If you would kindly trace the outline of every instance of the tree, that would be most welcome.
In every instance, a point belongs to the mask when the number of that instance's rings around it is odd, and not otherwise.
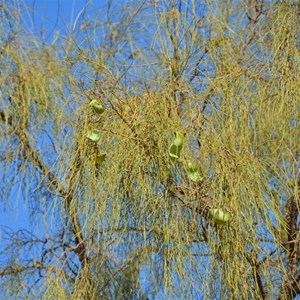
[[[257,0],[204,2],[188,0],[142,1],[138,4],[109,1],[102,9],[79,14],[71,30],[56,34],[50,42],[39,31],[29,33],[20,14],[23,6],[4,1],[1,5],[1,104],[0,108],[1,166],[1,198],[4,206],[16,200],[16,190],[31,210],[32,220],[43,232],[2,228],[0,259],[1,294],[11,298],[64,299],[291,299],[300,294],[299,197],[299,88],[300,84],[299,25],[299,8],[293,2],[271,3]]]

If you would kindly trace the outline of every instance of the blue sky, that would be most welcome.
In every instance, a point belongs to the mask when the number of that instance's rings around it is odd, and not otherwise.
[[[51,39],[55,33],[64,33],[73,29],[80,20],[81,17],[89,15],[89,12],[93,13],[97,12],[98,8],[106,3],[106,0],[95,0],[97,1],[89,0],[23,0],[28,9],[23,15],[30,29],[35,31],[40,35],[41,30],[46,33],[46,38]]]

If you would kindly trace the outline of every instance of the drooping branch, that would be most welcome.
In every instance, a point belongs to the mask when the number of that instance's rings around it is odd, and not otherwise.
[[[26,132],[18,129],[14,132],[26,151],[26,154],[24,151],[20,152],[24,159],[30,159],[33,164],[41,171],[44,176],[48,178],[51,186],[60,194],[62,198],[66,199],[67,207],[70,213],[70,208],[72,200],[74,196],[74,191],[71,184],[66,190],[60,183],[57,178],[49,169],[30,144],[28,136]],[[76,247],[74,247],[74,252],[77,254],[82,267],[84,269],[88,261],[87,253],[82,231],[78,217],[78,213],[75,207],[75,211],[70,215],[72,225],[72,229],[75,239]],[[14,123],[13,118],[9,116],[4,112],[0,110],[0,117],[1,121],[7,124],[11,127],[16,127]],[[75,174],[76,162],[74,166],[75,167],[71,170],[71,174]]]
[[[64,197],[68,194],[60,184],[55,176],[44,163],[42,160],[32,148],[29,142],[29,140],[26,132],[18,130],[14,132],[23,146],[24,148],[27,152],[27,154],[23,153],[21,154],[24,156],[28,156],[23,158],[25,158],[29,157],[32,161],[48,179],[50,183],[59,193],[62,197]],[[14,126],[12,117],[8,117],[3,111],[0,111],[0,117],[2,122],[6,122],[10,127]]]
[[[264,286],[261,275],[260,274],[260,270],[259,270],[262,263],[262,259],[261,261],[257,261],[257,256],[256,258],[249,256],[251,255],[246,255],[246,258],[248,262],[251,266],[252,268],[253,276],[258,287],[261,299],[266,299],[266,293],[264,287]]]
[[[37,261],[33,261],[33,262],[27,265],[23,266],[11,266],[6,268],[2,270],[0,270],[0,277],[11,275],[18,275],[18,274],[32,270],[45,270],[52,273],[56,274],[60,276],[62,275],[64,278],[70,282],[74,283],[75,282],[73,278],[67,274],[64,270],[59,270],[51,266],[48,266],[42,263]]]
[[[185,207],[199,215],[202,216],[206,217],[208,215],[211,208],[209,204],[207,203],[206,203],[201,207],[197,207],[186,201],[185,200],[184,198],[179,195],[180,194],[184,196],[186,194],[180,186],[176,186],[175,189],[173,189],[169,188],[168,191],[170,195],[174,197],[182,203],[184,207]],[[178,193],[175,192],[177,191]]]

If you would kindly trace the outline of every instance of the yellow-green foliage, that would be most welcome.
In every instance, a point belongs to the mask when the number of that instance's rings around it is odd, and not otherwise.
[[[294,198],[299,211],[299,193],[297,185],[297,161],[299,154],[299,93],[300,79],[298,35],[294,12],[291,5],[266,5],[266,12],[253,21],[245,18],[245,6],[233,1],[208,1],[203,18],[198,15],[202,7],[192,1],[184,2],[181,7],[173,1],[155,2],[123,15],[117,32],[112,23],[103,30],[111,30],[101,46],[93,45],[94,37],[88,26],[80,29],[79,36],[61,37],[55,46],[42,46],[31,36],[32,41],[8,43],[2,52],[1,80],[4,87],[0,130],[6,183],[13,169],[12,184],[22,190],[24,199],[43,209],[47,236],[59,232],[44,243],[61,246],[51,249],[53,258],[43,270],[47,274],[35,292],[44,294],[44,299],[144,299],[143,291],[150,286],[149,293],[164,293],[165,298],[176,299],[224,299],[274,299],[279,295],[282,281],[288,277],[287,260],[291,257],[286,243],[290,236],[277,233],[288,230],[285,207],[288,199]],[[0,276],[7,276],[8,262],[0,265]],[[25,176],[35,177],[34,188],[25,180]],[[146,36],[152,41],[138,41],[141,33]],[[18,256],[12,252],[10,261],[16,261]],[[32,267],[40,271],[43,261]],[[90,43],[78,42],[84,35]],[[52,222],[60,224],[55,232]],[[142,283],[141,277],[146,274],[148,279]],[[18,159],[23,166],[18,170]],[[24,293],[22,288],[14,294]],[[249,15],[254,10],[246,8]]]

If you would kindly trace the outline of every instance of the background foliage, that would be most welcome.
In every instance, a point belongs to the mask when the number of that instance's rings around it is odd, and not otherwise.
[[[299,88],[300,84],[299,27],[299,6],[291,2],[233,1],[156,0],[135,2],[110,1],[99,9],[81,15],[61,33],[45,39],[45,32],[28,31],[21,13],[26,7],[12,1],[2,1],[1,6],[1,102],[0,106],[1,172],[1,200],[4,207],[22,198],[31,210],[31,220],[42,232],[2,228],[0,259],[1,294],[16,299],[248,299],[291,299],[300,294],[299,197]],[[177,159],[169,154],[170,146],[175,144],[176,135],[183,136]],[[105,110],[98,114],[89,103],[95,99]],[[213,212],[224,213],[227,219],[221,223]],[[97,142],[91,141],[87,136],[96,129]]]

